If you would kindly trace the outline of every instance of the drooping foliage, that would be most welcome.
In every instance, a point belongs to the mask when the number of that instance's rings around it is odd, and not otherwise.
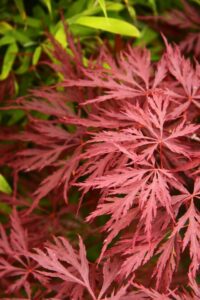
[[[20,127],[1,129],[1,139],[10,142],[1,149],[1,163],[8,166],[13,170],[14,186],[18,185],[12,196],[2,196],[2,202],[14,207],[9,224],[1,227],[0,253],[0,264],[2,295],[7,294],[19,297],[26,293],[27,299],[108,299],[113,300],[138,299],[199,299],[200,291],[198,287],[200,255],[200,214],[199,207],[200,191],[199,164],[200,160],[199,133],[200,67],[197,62],[184,58],[178,47],[169,45],[166,40],[166,51],[158,63],[152,63],[149,50],[129,47],[114,58],[105,46],[101,48],[99,56],[84,63],[80,47],[76,48],[70,36],[69,42],[73,55],[67,54],[59,44],[52,39],[54,46],[53,54],[58,63],[50,66],[62,75],[63,81],[55,86],[42,88],[31,91],[27,97],[18,99],[9,106],[25,111],[28,120]],[[84,226],[88,226],[81,235],[86,239],[95,230],[100,234],[103,244],[97,262],[89,262],[86,256],[86,249],[81,238],[79,238],[79,250],[66,239],[69,226],[79,227],[78,221]],[[72,201],[73,193],[79,191],[79,201]],[[83,225],[84,217],[90,225]],[[71,215],[76,216],[72,223]],[[24,189],[20,191],[22,184]]]
[[[151,21],[155,21],[151,25],[165,34],[168,38],[172,38],[172,40],[176,40],[179,44],[180,49],[185,55],[192,54],[198,59],[200,58],[200,20],[199,5],[199,1],[193,1],[181,0],[180,3],[182,6],[182,10],[172,7],[169,11],[164,11],[163,15],[156,16],[142,16],[141,19]],[[191,2],[196,2],[196,6],[191,5]]]

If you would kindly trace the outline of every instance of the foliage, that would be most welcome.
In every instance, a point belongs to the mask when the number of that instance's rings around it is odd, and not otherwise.
[[[163,33],[170,37],[172,33],[174,35],[174,29],[176,29],[176,36],[180,46],[181,50],[186,54],[191,54],[195,56],[195,57],[199,59],[200,55],[200,26],[199,7],[194,7],[184,0],[182,0],[183,7],[183,11],[176,9],[167,12],[162,16],[158,18],[161,23],[166,25],[163,28]],[[169,30],[172,26],[173,31]]]
[[[114,38],[109,32],[131,37],[138,37],[141,29],[141,39],[138,39],[137,43],[148,44],[155,42],[152,52],[156,54],[160,50],[155,40],[158,35],[151,29],[137,20],[137,14],[142,15],[147,13],[157,15],[159,10],[161,12],[172,7],[168,4],[163,5],[162,1],[131,0],[127,1],[120,0],[114,1],[98,1],[94,0],[86,1],[79,0],[73,1],[69,0],[65,1],[41,0],[33,1],[13,0],[12,7],[9,0],[3,0],[0,15],[0,52],[2,56],[0,78],[1,81],[6,80],[10,74],[14,85],[14,89],[12,95],[19,94],[25,94],[28,88],[42,82],[46,77],[45,84],[52,84],[52,78],[56,75],[47,76],[41,68],[41,62],[54,59],[50,56],[49,49],[49,41],[46,36],[46,32],[50,32],[63,46],[67,51],[71,51],[67,44],[63,23],[60,19],[62,16],[68,24],[72,33],[80,39],[85,49],[84,55],[90,54],[96,50],[96,45],[97,41],[102,43],[102,38],[108,38],[112,44]],[[29,74],[29,79],[27,80],[26,74]]]
[[[68,296],[75,299],[129,299],[130,295],[143,299],[198,299],[199,293],[198,283],[200,238],[199,233],[200,219],[198,203],[200,196],[199,161],[199,100],[200,96],[199,83],[199,64],[185,58],[177,47],[173,47],[166,42],[166,51],[157,63],[152,63],[149,50],[129,46],[114,58],[104,45],[100,50],[99,56],[92,60],[85,67],[81,48],[76,48],[72,38],[68,34],[68,43],[73,53],[68,54],[56,40],[49,36],[54,48],[51,54],[59,63],[51,66],[62,75],[63,81],[56,85],[33,90],[27,97],[16,100],[10,108],[20,109],[27,113],[28,119],[19,133],[17,128],[8,128],[0,134],[4,141],[16,140],[2,150],[1,163],[13,169],[18,187],[14,189],[13,197],[6,195],[1,200],[8,205],[17,206],[20,211],[20,219],[29,231],[24,233],[15,209],[11,218],[11,230],[10,243],[2,226],[2,262],[1,271],[3,275],[2,288],[11,294],[22,295],[25,291],[28,297],[56,297],[63,299]],[[71,217],[77,208],[80,218],[92,223],[95,230],[92,234],[99,243],[103,243],[97,266],[89,263],[86,259],[86,251],[80,238],[79,243],[79,252],[75,251],[64,237],[55,238],[53,243],[46,242],[54,231],[58,229],[63,237],[65,226],[69,226],[68,221],[63,226],[59,213],[65,209],[66,203]],[[52,212],[60,229],[44,227],[41,233],[40,227]],[[71,196],[78,187],[82,195],[72,202]],[[16,230],[21,237],[19,244],[13,242]],[[9,285],[10,278],[15,275],[18,279],[15,285]],[[34,217],[37,221],[37,231],[33,223]],[[86,230],[82,232],[83,237],[88,234]],[[98,218],[103,218],[99,224]],[[100,230],[102,235],[98,237]]]
[[[162,20],[157,14],[167,14],[163,19],[170,25],[181,27],[181,22],[195,30],[199,30],[197,25],[198,15],[186,2],[184,6],[187,16],[180,11],[180,1],[159,1],[133,0],[125,1],[121,0],[115,1],[84,1],[80,0],[72,1],[66,1],[40,0],[27,2],[20,0],[13,0],[14,5],[10,6],[9,1],[4,0],[0,12],[0,52],[2,56],[0,76],[1,85],[12,85],[12,88],[9,92],[5,91],[1,96],[2,100],[11,96],[25,94],[30,87],[43,83],[50,84],[60,79],[59,74],[55,73],[49,73],[49,68],[46,71],[44,62],[54,60],[49,51],[50,42],[46,35],[48,31],[57,39],[69,53],[70,48],[67,44],[63,23],[60,19],[61,15],[67,22],[69,27],[74,36],[78,37],[84,47],[84,55],[86,60],[88,56],[97,51],[97,43],[103,43],[103,38],[107,38],[112,45],[114,42],[114,36],[108,33],[110,32],[136,38],[135,44],[144,46],[148,46],[151,50],[153,59],[158,59],[162,47],[157,32],[141,21],[141,16],[148,16],[153,14],[156,19]],[[181,46],[185,50],[190,51],[192,43],[195,43],[194,52],[198,53],[198,35],[191,32]],[[165,13],[173,7],[178,9],[169,14]],[[162,29],[164,33],[168,33],[163,27]],[[190,18],[190,23],[185,19]],[[161,29],[156,26],[157,31]],[[28,80],[26,74],[29,74]]]
[[[44,33],[50,31],[65,49],[67,46],[63,24],[59,17],[62,15],[69,25],[72,32],[81,39],[85,40],[89,48],[91,43],[89,39],[94,40],[96,34],[95,28],[120,34],[124,33],[129,36],[138,36],[139,32],[135,26],[125,20],[123,21],[118,13],[125,9],[125,5],[121,3],[99,1],[84,1],[76,0],[73,4],[68,0],[64,5],[63,1],[38,1],[31,3],[26,8],[26,2],[19,0],[15,0],[15,6],[8,10],[5,15],[2,13],[4,17],[0,23],[0,49],[4,56],[1,69],[0,80],[5,80],[9,75],[12,70],[16,76],[20,77],[32,70],[32,80],[40,76],[36,67],[42,56],[48,56],[48,41]],[[113,22],[112,13],[117,16]],[[10,6],[8,2],[6,7]],[[71,5],[70,9],[66,8]],[[108,15],[111,14],[111,19]],[[121,31],[123,27],[123,32]]]
[[[35,1],[28,8],[25,1],[15,0],[15,5],[7,11],[8,0],[2,0],[0,30],[4,30],[1,41],[8,41],[0,47],[3,59],[0,87],[1,95],[0,200],[0,299],[63,299],[123,300],[136,299],[196,300],[200,298],[199,248],[200,244],[200,168],[200,126],[199,122],[200,76],[198,40],[199,29],[198,0],[192,6],[185,1],[146,1],[142,0],[116,1],[67,1],[70,6],[66,9],[66,1]],[[174,39],[179,45],[171,44],[167,38],[172,39],[171,32],[178,32]],[[15,99],[18,82],[20,96]],[[158,25],[164,34],[159,39]],[[30,44],[23,43],[22,38],[31,40]],[[123,33],[125,37],[116,36],[112,33]],[[191,35],[196,37],[189,45]],[[30,85],[32,90],[25,93]],[[19,15],[13,16],[17,9]]]

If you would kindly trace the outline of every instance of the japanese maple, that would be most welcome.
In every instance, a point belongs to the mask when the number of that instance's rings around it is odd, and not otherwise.
[[[20,208],[21,222],[28,227],[28,233],[23,228],[15,210],[12,213],[10,238],[6,237],[5,229],[1,227],[0,253],[1,257],[2,286],[7,286],[7,293],[21,293],[25,290],[28,298],[33,291],[35,299],[94,299],[98,300],[159,299],[199,299],[200,293],[198,284],[200,257],[200,216],[199,207],[200,191],[199,164],[200,160],[199,133],[200,68],[198,63],[185,58],[181,53],[178,47],[169,45],[166,40],[166,51],[158,63],[152,63],[149,50],[129,47],[114,58],[106,48],[102,47],[99,56],[88,61],[86,67],[82,61],[81,48],[77,51],[70,37],[70,43],[73,55],[67,54],[57,42],[53,41],[55,49],[53,54],[60,63],[53,67],[63,75],[63,81],[55,86],[43,88],[33,91],[25,98],[17,100],[13,106],[23,109],[27,114],[27,122],[21,132],[6,132],[1,134],[4,139],[16,141],[16,155],[12,148],[4,154],[1,160],[12,168],[22,182],[25,171],[31,182],[22,196],[19,191],[15,191],[12,200],[4,198],[3,201]],[[87,210],[86,221],[100,233],[103,243],[101,253],[96,263],[89,262],[86,256],[86,249],[80,237],[78,252],[65,237],[65,227],[59,221],[62,215],[58,213],[68,206],[70,213],[82,218]],[[53,232],[54,239],[47,235],[48,243],[43,235],[39,235],[38,240],[34,234],[35,228],[31,223],[31,217],[37,215],[35,219],[42,231],[44,224],[41,219],[47,219],[45,201],[49,202],[61,232]],[[71,209],[70,198],[78,187],[81,195],[75,209]],[[17,284],[9,286],[10,278],[14,275],[18,277]],[[108,215],[101,226],[97,225],[98,217]],[[16,230],[20,241],[16,242]],[[38,288],[38,280],[42,284]],[[28,234],[33,238],[28,240]]]
[[[192,1],[182,0],[180,2],[181,6],[182,4],[182,9],[175,8],[170,10],[166,12],[166,10],[162,16],[141,16],[140,18],[145,21],[153,21],[151,26],[155,27],[157,31],[160,30],[168,37],[175,37],[176,41],[179,42],[180,49],[186,54],[190,54],[194,55],[196,59],[200,59],[200,16],[199,3],[196,1]],[[195,6],[194,2],[198,4]]]

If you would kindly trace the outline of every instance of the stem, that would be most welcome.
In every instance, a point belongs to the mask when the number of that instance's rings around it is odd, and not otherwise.
[[[159,145],[160,155],[160,160],[161,168],[163,168],[163,158],[162,151],[163,153],[162,148],[162,141]]]

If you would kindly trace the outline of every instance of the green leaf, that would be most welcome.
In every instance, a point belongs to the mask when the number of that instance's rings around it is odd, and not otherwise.
[[[12,43],[7,49],[5,56],[4,55],[2,70],[0,76],[0,80],[2,80],[6,79],[9,74],[11,70],[16,57],[16,55],[18,51],[18,47],[16,43]]]
[[[14,0],[16,5],[23,20],[27,19],[26,18],[26,14],[24,6],[23,0]]]
[[[14,125],[18,122],[24,118],[25,114],[25,112],[21,110],[10,110],[9,112],[10,118],[7,124],[9,125],[7,126],[11,126]]]
[[[66,19],[67,23],[70,25],[75,25],[76,20],[84,16],[93,16],[100,13],[101,11],[101,10],[100,6],[94,6],[94,5],[84,10],[79,13],[74,15],[69,18]],[[124,9],[124,5],[120,3],[113,3],[109,1],[107,2],[106,3],[106,10],[109,11],[114,12],[118,12]]]
[[[52,14],[52,9],[51,0],[43,0],[43,2],[47,8],[50,15]]]
[[[66,34],[64,28],[63,23],[59,23],[59,26],[54,36],[57,41],[64,47],[62,48],[66,48],[67,44]]]
[[[17,81],[18,80],[14,80],[15,94],[18,95],[19,91],[19,85]],[[9,124],[8,123],[8,125],[9,125]],[[11,125],[12,125],[12,124],[11,123]]]
[[[0,34],[4,34],[3,35],[7,33],[7,32],[12,30],[13,28],[10,24],[4,21],[1,21],[0,24]]]
[[[136,27],[129,23],[125,21],[117,19],[112,18],[98,17],[92,17],[88,16],[86,17],[81,17],[75,20],[75,24],[77,24],[97,29],[99,29],[107,31],[113,33],[128,36],[138,37],[140,36],[140,32],[139,31]]]
[[[104,0],[98,0],[98,2],[103,11],[103,12],[105,16],[106,17],[107,17],[106,4]]]
[[[11,44],[15,42],[15,38],[9,35],[7,35],[3,36],[0,40],[0,47],[6,45]]]
[[[76,24],[72,24],[71,26],[70,24],[70,30],[73,35],[73,36],[78,37],[84,38],[85,37],[90,36],[94,36],[95,34],[95,29],[91,28]]]
[[[159,14],[157,13],[157,9],[155,0],[148,0],[149,4],[152,9],[154,13],[154,15],[155,15]]]
[[[32,63],[34,66],[37,65],[38,62],[40,58],[42,50],[42,48],[43,47],[39,46],[35,49],[32,59]]]
[[[26,47],[26,45],[32,43],[32,41],[23,31],[19,30],[13,30],[11,33],[14,38],[23,46]]]
[[[196,4],[200,5],[200,0],[190,0],[193,2],[198,3]]]
[[[120,11],[124,9],[124,5],[121,3],[117,3],[116,1],[116,3],[108,1],[106,1],[106,10],[109,11],[116,11],[116,12]]]
[[[126,5],[126,7],[129,13],[130,17],[134,20],[136,19],[136,12],[132,4],[131,6],[128,1],[129,0],[125,1],[127,0],[124,0]]]
[[[0,211],[6,214],[10,214],[12,210],[8,204],[4,203],[0,203]]]
[[[157,32],[156,32],[150,28],[148,27],[144,27],[139,38],[135,41],[134,45],[137,46],[139,46],[143,47],[148,45],[155,40],[158,36]]]
[[[85,8],[85,3],[86,5],[85,1],[81,0],[77,0],[73,2],[72,2],[68,8],[66,10],[66,17],[69,18],[82,12]]]
[[[27,17],[25,23],[23,19],[18,15],[15,16],[14,15],[12,20],[16,23],[19,24],[24,25],[24,24],[29,26],[33,28],[40,28],[42,24],[42,21],[40,19],[36,19],[31,17]]]
[[[30,58],[30,53],[26,51],[24,54],[24,56],[20,56],[20,60],[21,62],[20,66],[16,71],[15,69],[15,73],[20,75],[26,73],[29,69],[31,57]]]
[[[0,191],[7,194],[11,194],[12,192],[12,190],[10,186],[4,176],[0,174]]]

